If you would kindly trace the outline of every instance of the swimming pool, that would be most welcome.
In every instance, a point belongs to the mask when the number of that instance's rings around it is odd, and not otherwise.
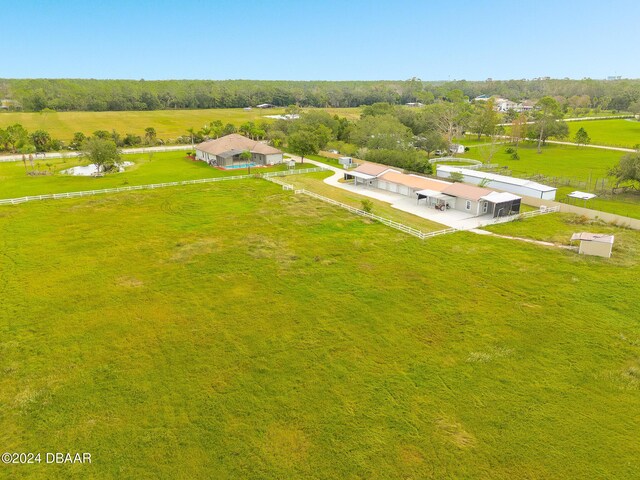
[[[227,170],[232,169],[239,169],[251,167],[255,167],[258,165],[253,162],[251,163],[236,164],[224,166],[223,168]]]

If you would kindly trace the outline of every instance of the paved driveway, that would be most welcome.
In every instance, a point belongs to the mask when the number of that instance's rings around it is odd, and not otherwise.
[[[343,183],[339,182],[346,171],[323,163],[305,159],[305,163],[309,163],[329,169],[333,171],[334,175],[325,179],[324,182],[332,186],[358,194],[367,197],[374,198],[389,203],[392,207],[449,227],[461,230],[465,230],[477,228],[495,222],[488,214],[480,217],[475,217],[467,213],[456,210],[448,210],[443,212],[428,207],[423,203],[417,204],[416,199],[384,190],[362,186],[355,186],[350,183]],[[299,161],[299,157],[292,156],[295,160]]]

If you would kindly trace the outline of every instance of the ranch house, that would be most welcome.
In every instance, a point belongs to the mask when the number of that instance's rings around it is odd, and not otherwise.
[[[283,159],[282,151],[266,144],[255,140],[250,139],[238,134],[231,134],[220,138],[203,142],[196,146],[196,158],[207,163],[212,166],[225,167],[231,167],[241,165],[248,162],[240,157],[243,152],[248,151],[252,154],[251,163],[258,165],[270,165],[282,163]]]

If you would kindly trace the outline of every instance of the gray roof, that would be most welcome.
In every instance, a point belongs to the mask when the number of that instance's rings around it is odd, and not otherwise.
[[[240,154],[247,150],[237,149],[233,149],[228,151],[218,154],[218,156],[224,158],[224,159],[235,156]]]

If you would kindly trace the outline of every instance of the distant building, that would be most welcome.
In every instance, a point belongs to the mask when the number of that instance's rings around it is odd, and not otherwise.
[[[483,94],[474,98],[474,101],[478,102],[481,101],[483,102],[488,100],[493,99],[494,103],[494,110],[499,112],[504,113],[510,110],[515,111],[519,113],[524,111],[528,111],[533,109],[533,103],[529,101],[525,101],[521,103],[518,103],[505,98]]]
[[[461,154],[465,152],[465,146],[461,144],[451,144],[449,148],[449,152],[452,154]]]
[[[275,108],[275,105],[267,103],[263,103],[256,106],[256,108],[266,109],[271,108]]]
[[[17,101],[9,99],[1,99],[0,102],[0,109],[5,110],[17,110],[22,109],[20,105]]]
[[[536,198],[554,201],[557,189],[556,188],[528,180],[486,172],[462,168],[446,165],[438,165],[436,168],[437,177],[446,179],[451,177],[451,173],[458,173],[462,175],[462,181],[468,183],[477,185],[482,184],[487,187],[512,193],[519,195],[524,195]]]
[[[420,102],[411,102],[404,104],[409,107],[420,107],[424,106],[424,104]]]
[[[620,80],[623,78],[620,76],[609,76],[608,75],[607,80],[611,81]]]
[[[207,163],[212,166],[225,167],[225,168],[232,167],[246,163],[246,160],[240,158],[241,154],[246,151],[251,152],[252,156],[251,162],[256,165],[269,165],[282,163],[283,159],[282,151],[264,143],[250,139],[238,134],[231,134],[220,138],[203,142],[196,146],[196,158]]]

